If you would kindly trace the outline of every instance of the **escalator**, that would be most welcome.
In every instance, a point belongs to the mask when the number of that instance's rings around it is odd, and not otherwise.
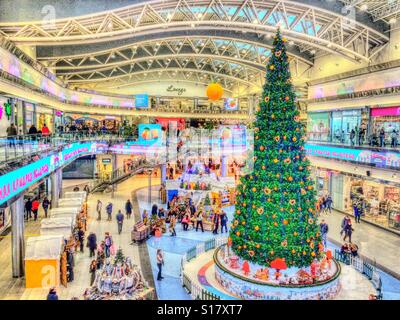
[[[96,185],[92,190],[93,193],[98,192],[107,192],[107,190],[112,191],[112,186],[122,182],[137,174],[142,174],[145,170],[154,168],[160,165],[160,163],[146,161],[133,167],[129,172],[125,172],[124,168],[119,168],[113,171],[112,174],[101,178]]]

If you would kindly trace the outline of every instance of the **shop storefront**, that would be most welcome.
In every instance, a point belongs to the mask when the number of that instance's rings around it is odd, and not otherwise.
[[[38,130],[42,130],[42,129],[45,123],[49,130],[53,130],[54,126],[53,114],[53,110],[52,109],[40,106],[36,106],[36,126]]]
[[[331,141],[333,142],[349,144],[350,142],[350,134],[351,130],[356,128],[360,128],[361,124],[362,117],[361,110],[346,110],[344,111],[338,111],[332,112],[331,131]]]
[[[390,135],[395,129],[398,133],[400,129],[400,109],[399,105],[394,107],[375,107],[371,109],[371,120],[372,132],[378,133],[383,127],[386,134],[386,145],[390,145],[389,140]]]
[[[309,141],[329,141],[330,135],[330,112],[320,112],[316,113],[309,113],[307,121],[307,136]]]
[[[333,201],[332,207],[337,210],[354,216],[354,205],[358,203],[362,208],[362,214],[361,219],[383,227],[400,231],[400,186],[387,181],[378,180],[370,178],[348,174],[336,171],[313,167],[311,175],[314,180],[318,196],[330,194]]]
[[[350,144],[350,133],[352,129],[360,128],[360,127],[365,129],[367,135],[368,127],[369,114],[367,109],[357,109],[355,110],[345,110],[329,112],[312,112],[308,114],[307,121],[307,135],[308,141],[332,142],[342,144]],[[364,137],[366,140],[367,136]]]

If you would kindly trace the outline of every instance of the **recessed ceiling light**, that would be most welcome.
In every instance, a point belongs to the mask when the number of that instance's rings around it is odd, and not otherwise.
[[[363,4],[360,8],[360,10],[365,11],[368,9],[368,4]]]
[[[393,19],[392,17],[389,21],[390,24],[393,24],[397,22],[397,19],[393,17]]]
[[[198,13],[197,16],[199,19],[202,17],[202,13]]]
[[[314,49],[310,51],[310,52],[313,56],[316,52]]]
[[[290,40],[292,41],[289,41],[289,45],[294,45],[294,41]]]
[[[258,24],[258,20],[256,19],[254,19],[253,22],[253,24]]]

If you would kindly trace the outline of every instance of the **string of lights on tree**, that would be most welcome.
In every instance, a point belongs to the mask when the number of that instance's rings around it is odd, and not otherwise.
[[[241,178],[238,188],[236,209],[230,234],[230,242],[235,253],[242,258],[266,266],[270,266],[271,262],[278,258],[284,259],[288,267],[308,267],[315,258],[319,258],[323,248],[316,218],[315,201],[316,195],[310,175],[310,164],[305,155],[304,145],[305,141],[305,133],[303,125],[299,122],[299,112],[295,105],[295,95],[292,84],[285,44],[286,40],[278,30],[274,40],[274,46],[267,67],[266,82],[263,88],[262,100],[256,110],[256,119],[254,125],[254,172]]]

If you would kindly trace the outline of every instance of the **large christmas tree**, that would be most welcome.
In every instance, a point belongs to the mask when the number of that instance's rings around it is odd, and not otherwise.
[[[321,242],[318,225],[316,220],[315,201],[315,192],[310,175],[310,165],[304,150],[305,136],[304,127],[299,121],[299,113],[295,104],[295,94],[292,85],[288,59],[285,46],[286,39],[282,38],[279,29],[274,39],[274,47],[267,67],[266,82],[263,89],[262,100],[256,111],[256,118],[254,126],[254,172],[241,178],[238,188],[237,203],[230,235],[234,252],[243,259],[267,266],[276,258],[284,258],[289,268],[293,266],[300,267],[309,266],[314,258],[319,258]]]

